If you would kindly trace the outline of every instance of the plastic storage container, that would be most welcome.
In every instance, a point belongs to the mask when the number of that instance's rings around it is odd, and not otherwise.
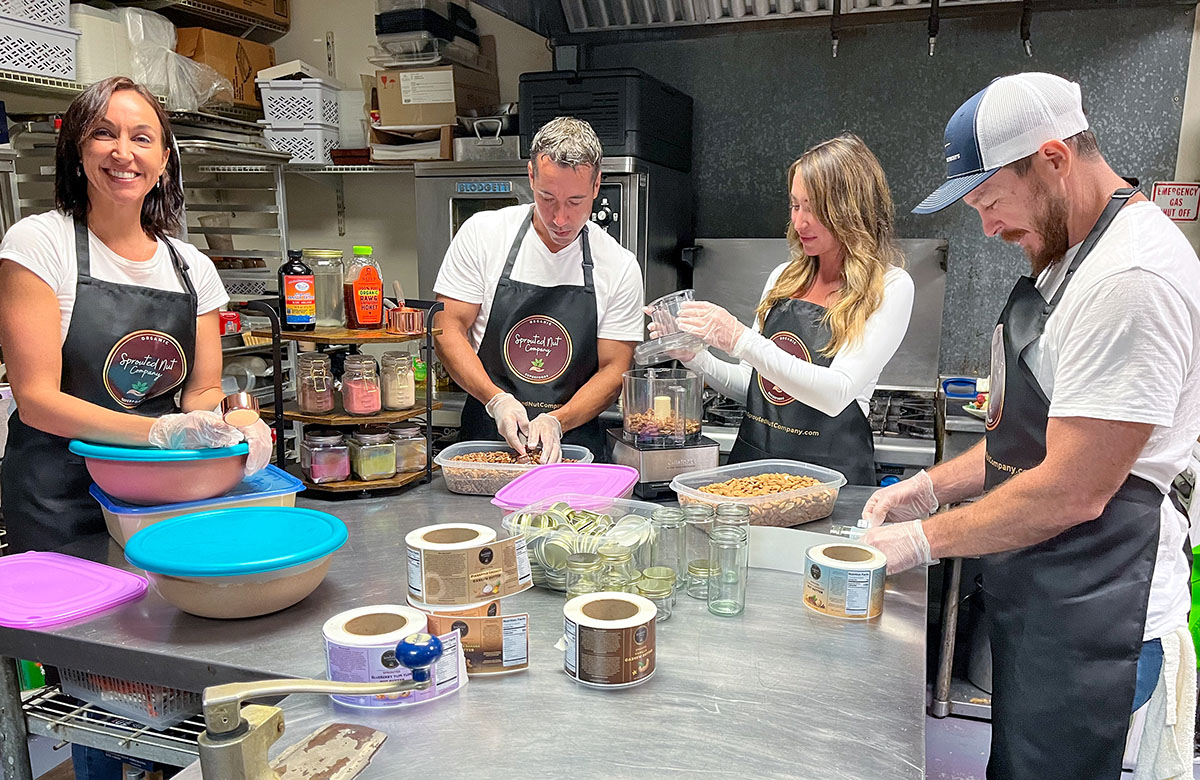
[[[171,450],[146,447],[125,447],[72,440],[69,445],[70,452],[83,457],[90,477],[109,495],[126,502],[149,506],[204,500],[223,495],[238,485],[243,479],[248,447],[244,442],[229,447],[193,450]]]
[[[675,477],[670,486],[676,493],[681,504],[697,503],[715,506],[726,503],[740,504],[750,508],[751,525],[792,526],[828,517],[832,513],[841,486],[847,484],[844,475],[837,471],[812,464],[782,459],[767,459],[741,463],[713,469],[686,473]],[[742,497],[722,495],[701,491],[701,487],[734,479],[760,475],[770,473],[778,473],[810,477],[820,480],[819,484],[809,487],[764,495]]]
[[[554,492],[561,492],[617,498],[627,498],[632,495],[634,487],[640,477],[637,470],[631,467],[616,464],[574,463],[558,463],[546,465],[522,475],[497,492],[491,503],[503,509],[517,509]]]
[[[319,164],[332,164],[331,150],[339,147],[340,141],[339,125],[322,122],[268,123],[264,120],[260,120],[266,140],[274,150],[291,154],[291,163]]]
[[[162,730],[178,723],[199,712],[202,706],[202,694],[64,668],[59,669],[64,693],[99,707],[113,714],[128,718],[155,729]]]
[[[82,31],[18,18],[0,17],[0,69],[73,81],[76,77],[76,49]]]
[[[447,488],[452,492],[475,495],[493,495],[513,480],[537,466],[533,463],[518,464],[454,461],[454,457],[474,453],[512,453],[511,449],[505,442],[483,441],[466,441],[448,447],[435,457],[435,463],[441,468]],[[594,455],[585,447],[567,444],[562,446],[562,459],[592,464]]]
[[[569,556],[578,553],[596,553],[605,544],[619,544],[633,551],[634,565],[640,569],[649,564],[655,534],[650,519],[658,504],[622,498],[611,498],[574,494],[559,494],[534,502],[506,515],[502,520],[502,528],[507,535],[521,534],[527,542],[531,571],[535,585],[561,591],[566,590]]]
[[[69,26],[69,0],[0,0],[0,15],[41,23],[52,27],[65,28]]]
[[[330,81],[316,77],[299,79],[255,80],[261,92],[265,118],[273,126],[280,124],[289,126],[298,123],[320,123],[337,125],[339,120],[338,99],[338,86]]]
[[[150,507],[129,504],[109,496],[93,483],[89,491],[93,498],[100,504],[109,533],[122,548],[134,534],[144,528],[175,516],[209,509],[263,506],[294,506],[296,494],[304,489],[303,482],[272,464],[262,470],[246,478],[227,494],[208,500]]]

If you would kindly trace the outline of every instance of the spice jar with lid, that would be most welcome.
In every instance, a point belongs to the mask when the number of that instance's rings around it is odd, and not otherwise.
[[[354,472],[360,480],[367,481],[392,478],[396,473],[396,450],[386,426],[361,426],[355,433],[349,442],[351,465]]]
[[[674,600],[673,602],[674,585],[673,581],[648,577],[644,577],[637,582],[637,593],[652,601],[657,606],[656,622],[662,622],[669,619],[673,612]]]
[[[378,413],[381,409],[381,391],[373,357],[365,355],[351,355],[345,358],[345,367],[342,383],[343,406],[348,414],[359,416],[368,416]]]
[[[407,410],[416,406],[415,380],[412,363],[412,356],[408,353],[397,351],[384,352],[381,361],[381,369],[382,407],[388,410]]]
[[[642,574],[634,568],[632,561],[632,550],[622,545],[614,544],[607,544],[600,547],[597,551],[602,564],[600,575],[601,590],[608,592],[623,592],[636,593],[636,583]]]
[[[334,408],[334,387],[330,359],[327,355],[315,352],[307,352],[297,355],[297,403],[300,412],[307,414],[319,414],[331,412]]]
[[[686,587],[686,569],[683,580],[678,579],[675,571],[669,567],[663,566],[652,566],[644,569],[642,573],[643,581],[647,579],[661,580],[671,585],[672,593],[670,598],[672,606],[676,603],[678,590],[682,589]]]
[[[695,599],[708,600],[708,590],[709,578],[715,569],[711,560],[705,558],[690,561],[687,568],[688,578],[686,589],[687,595]]]
[[[342,433],[334,429],[311,428],[305,431],[303,440],[300,446],[300,459],[301,471],[306,479],[315,484],[320,484],[348,480],[351,472],[349,449],[345,443]]]
[[[566,596],[568,600],[579,595],[598,592],[602,590],[600,579],[602,564],[600,556],[594,553],[575,553],[568,556],[566,563],[567,570],[566,579]]]
[[[388,426],[388,431],[396,451],[396,463],[398,472],[417,472],[426,469],[428,456],[427,445],[427,440],[420,426],[412,423],[393,423]]]

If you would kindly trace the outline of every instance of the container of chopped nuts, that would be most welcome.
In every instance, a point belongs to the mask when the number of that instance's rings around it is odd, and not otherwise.
[[[510,482],[540,464],[539,453],[528,454],[522,460],[505,442],[483,441],[468,441],[454,444],[444,450],[434,459],[442,471],[447,488],[452,492],[475,495],[493,495]],[[595,458],[586,447],[564,444],[561,449],[563,462],[591,463]]]
[[[848,482],[840,472],[813,464],[781,459],[765,459],[679,475],[670,483],[681,505],[692,503],[712,504],[732,503],[749,506],[752,525],[793,526],[828,517],[832,513],[840,488]]]

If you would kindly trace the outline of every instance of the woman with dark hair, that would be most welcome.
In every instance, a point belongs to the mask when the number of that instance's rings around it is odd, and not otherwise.
[[[71,438],[122,445],[185,449],[228,446],[244,439],[251,445],[246,471],[251,474],[268,463],[271,444],[270,429],[261,421],[243,430],[227,425],[215,410],[223,399],[218,309],[229,300],[211,261],[193,246],[169,237],[180,228],[183,200],[180,169],[167,116],[147,89],[122,76],[96,83],[73,101],[64,116],[56,150],[55,210],[22,219],[3,236],[0,253],[0,338],[18,411],[10,422],[5,464],[0,476],[9,544],[13,551],[59,548],[81,536],[106,530],[100,508],[88,494],[90,479],[80,458],[67,451]]]

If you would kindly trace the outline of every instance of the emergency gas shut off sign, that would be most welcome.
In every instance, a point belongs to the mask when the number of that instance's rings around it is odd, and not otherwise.
[[[1155,182],[1153,189],[1153,200],[1171,220],[1178,222],[1193,222],[1197,220],[1200,209],[1200,183],[1176,182]]]

